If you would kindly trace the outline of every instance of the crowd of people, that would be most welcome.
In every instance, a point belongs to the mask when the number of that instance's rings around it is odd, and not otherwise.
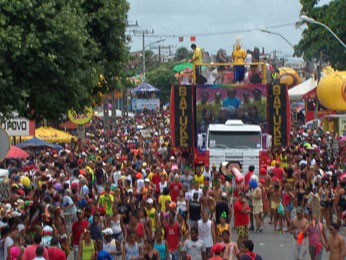
[[[215,259],[263,259],[256,252],[251,234],[264,232],[291,233],[294,243],[294,259],[320,259],[324,250],[329,251],[330,259],[343,259],[345,252],[345,241],[339,233],[346,208],[346,190],[345,157],[335,156],[329,151],[333,133],[325,133],[321,129],[309,130],[302,127],[292,129],[293,145],[271,151],[260,169],[240,169],[245,177],[236,179],[230,172],[230,164],[193,166],[193,152],[172,148],[168,112],[160,110],[149,113],[136,113],[133,119],[118,120],[111,130],[105,132],[102,119],[93,118],[87,129],[86,139],[74,145],[68,144],[60,151],[44,148],[30,152],[30,157],[22,160],[15,159],[3,161],[1,166],[8,169],[9,196],[0,203],[1,222],[0,260],[65,259],[71,254],[75,260],[108,259],[155,259],[168,260],[189,259],[194,260]],[[151,134],[143,134],[143,128]]]

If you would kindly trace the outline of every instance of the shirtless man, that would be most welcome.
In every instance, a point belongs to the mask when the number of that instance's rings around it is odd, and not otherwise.
[[[203,212],[207,213],[208,217],[210,215],[210,211],[208,203],[208,186],[203,186],[202,191],[202,197],[201,195],[200,200]]]
[[[291,228],[291,234],[293,234],[294,240],[293,244],[293,249],[294,259],[297,260],[302,260],[309,259],[308,248],[308,230],[310,226],[310,223],[308,219],[304,218],[303,209],[304,208],[299,207],[298,206],[296,210],[297,216],[292,223]],[[303,235],[302,239],[301,235]]]
[[[69,242],[67,234],[67,231],[64,217],[62,216],[62,212],[60,207],[57,207],[54,211],[54,213],[53,224],[56,231],[56,235],[58,236],[61,247],[64,251],[66,255],[68,255],[70,251]]]
[[[327,249],[330,252],[329,257],[330,260],[343,260],[345,256],[345,242],[343,238],[338,232],[340,227],[339,225],[335,223],[331,223],[330,228],[329,226],[330,231],[330,235],[328,240]]]

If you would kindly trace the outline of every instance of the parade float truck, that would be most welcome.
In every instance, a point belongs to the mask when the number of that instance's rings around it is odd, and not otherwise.
[[[281,148],[289,145],[290,121],[290,108],[288,96],[287,85],[283,84],[268,84],[266,80],[266,65],[261,63],[249,64],[243,81],[234,83],[232,66],[231,62],[226,64],[201,64],[203,74],[209,80],[205,84],[173,85],[171,89],[170,110],[171,130],[174,148],[187,151],[189,155],[193,155],[193,161],[195,165],[210,165],[214,163],[219,167],[221,162],[233,162],[240,165],[242,173],[246,173],[249,165],[255,165],[255,173],[259,174],[259,166],[266,161],[267,150],[270,146]],[[222,83],[218,83],[220,75],[217,70],[220,66],[224,66],[225,70],[222,75]]]
[[[207,131],[206,152],[206,163],[219,165],[223,162],[228,162],[235,163],[241,166],[242,169],[248,169],[249,165],[254,165],[256,170],[260,168],[260,158],[263,150],[262,143],[262,131],[259,125],[244,124],[241,120],[227,120],[225,124],[210,124]]]

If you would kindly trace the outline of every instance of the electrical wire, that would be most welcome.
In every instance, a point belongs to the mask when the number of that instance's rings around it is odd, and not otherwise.
[[[263,29],[263,27],[259,28],[246,29],[230,31],[219,32],[199,33],[192,33],[186,34],[188,33],[180,34],[158,34],[146,35],[146,37],[151,37],[155,38],[162,37],[168,38],[187,37],[194,36],[198,37],[209,36],[221,35],[236,34],[240,33],[258,31],[262,29]],[[279,25],[264,26],[264,28],[268,29],[276,28],[280,28],[289,26],[294,25],[297,23],[295,22],[290,22],[292,23],[278,24]],[[141,37],[144,35],[140,34],[136,34],[133,30],[134,36],[135,37]]]

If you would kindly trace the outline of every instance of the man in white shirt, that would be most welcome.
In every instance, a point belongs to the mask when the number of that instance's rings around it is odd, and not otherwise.
[[[183,252],[184,259],[186,259],[186,256],[189,255],[190,259],[197,260],[202,260],[207,259],[206,254],[206,248],[204,242],[200,239],[198,237],[198,230],[196,227],[192,227],[190,233],[190,235],[191,239],[187,239],[185,242],[182,250]]]

